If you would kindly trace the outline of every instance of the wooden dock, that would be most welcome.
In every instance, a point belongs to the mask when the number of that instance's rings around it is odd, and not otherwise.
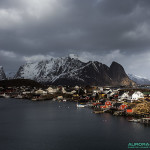
[[[141,121],[141,123],[146,124],[150,124],[150,118],[142,118]]]

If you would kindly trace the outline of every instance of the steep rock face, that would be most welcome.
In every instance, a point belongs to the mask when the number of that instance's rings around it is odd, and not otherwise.
[[[131,74],[128,74],[128,77],[135,82],[140,85],[150,85],[150,80],[146,78],[135,75]]]
[[[114,85],[118,85],[118,83],[123,86],[124,85],[129,85],[133,86],[136,84],[134,82],[130,80],[124,69],[121,65],[116,62],[112,62],[111,66],[110,67],[110,74],[112,78],[113,82]]]
[[[66,83],[70,85],[87,85],[87,84],[92,85],[108,85],[112,84],[111,78],[110,78],[108,74],[110,68],[105,65],[98,62],[89,62],[85,64],[80,68],[74,70],[74,69],[72,70],[66,74],[59,77],[60,78],[56,80],[55,79],[54,84],[60,85],[58,84],[64,84]]]
[[[72,57],[68,56],[70,57],[58,58],[51,58],[50,60],[33,63],[28,63],[20,67],[16,75],[15,74],[15,78],[32,79],[41,82],[48,83],[56,85],[128,85],[133,85],[133,82],[129,79],[121,65],[115,62],[114,61],[110,67],[109,67],[104,64],[101,63],[96,61],[90,61],[86,63],[81,61],[76,57]]]
[[[6,80],[6,76],[2,66],[0,66],[0,80]]]
[[[127,77],[127,76],[124,69],[121,65],[116,62],[112,62],[111,66],[110,67],[110,72],[112,79],[119,81],[123,80],[121,79],[126,77]]]

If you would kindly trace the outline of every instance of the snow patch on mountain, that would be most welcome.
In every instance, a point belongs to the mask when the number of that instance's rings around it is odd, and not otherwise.
[[[31,79],[40,82],[48,83],[56,85],[67,85],[65,84],[71,85],[75,84],[76,85],[89,85],[87,84],[96,85],[122,85],[122,82],[123,83],[130,85],[134,83],[129,79],[124,70],[119,64],[115,63],[113,63],[113,65],[109,67],[108,66],[97,61],[92,61],[84,62],[79,59],[77,55],[71,54],[67,57],[55,58],[50,58],[49,60],[45,60],[36,62],[28,63],[20,67],[14,78],[19,79],[19,78],[24,79]],[[113,77],[114,73],[116,77],[116,78]],[[123,80],[126,80],[126,82],[123,82]]]
[[[31,63],[26,63],[25,65],[21,66],[19,70],[15,76],[15,78],[33,79],[34,80],[46,82],[53,82],[59,78],[64,76],[68,74],[70,74],[71,75],[68,77],[72,78],[71,76],[74,76],[71,74],[75,71],[72,71],[78,69],[83,66],[81,65],[84,64],[77,59],[74,59],[74,56],[71,55],[71,57],[57,58],[52,58],[49,60],[37,62]]]
[[[143,85],[150,85],[150,80],[144,77],[138,76],[139,75],[128,74],[129,78],[138,84]]]

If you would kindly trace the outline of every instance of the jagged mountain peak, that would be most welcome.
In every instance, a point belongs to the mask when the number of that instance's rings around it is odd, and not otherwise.
[[[6,76],[4,70],[2,66],[0,66],[0,80],[5,80],[6,78]]]
[[[109,68],[108,66],[97,61],[95,61],[83,62],[76,57],[77,56],[72,54],[66,57],[56,58],[51,58],[50,60],[46,60],[33,63],[27,63],[19,68],[19,69],[15,77],[16,78],[32,79],[40,82],[44,82],[57,85],[59,84],[76,85],[85,85],[89,84],[94,85],[130,85],[132,82],[128,77],[125,72],[123,68],[119,63],[113,62],[111,66]],[[126,82],[123,82],[125,78]]]
[[[113,78],[118,78],[119,79],[124,77],[128,77],[125,72],[124,68],[122,67],[123,66],[118,63],[114,61],[113,61],[111,65],[110,66],[110,71]]]
[[[120,65],[118,62],[114,61],[110,64],[113,65],[118,65],[119,64]]]
[[[124,69],[122,65],[115,61],[113,61],[110,66],[110,69],[120,69],[124,71]]]

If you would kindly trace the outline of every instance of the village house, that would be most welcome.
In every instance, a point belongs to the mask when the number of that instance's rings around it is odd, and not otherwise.
[[[119,110],[125,110],[128,106],[126,104],[122,104],[119,106]]]
[[[107,94],[107,98],[110,98],[114,96],[112,95],[116,94],[112,91],[109,91]]]
[[[106,101],[105,104],[106,108],[110,108],[112,105],[111,101]]]
[[[131,99],[131,96],[130,98],[129,92],[124,92],[123,94],[119,95],[119,100],[118,98],[119,101]]]
[[[79,90],[80,87],[79,86],[75,86],[74,88],[75,90]]]
[[[99,98],[107,98],[107,94],[106,94],[102,92],[100,93],[99,94]]]
[[[133,113],[133,109],[131,107],[127,107],[126,110],[127,115],[128,114],[132,114]]]
[[[64,88],[63,86],[61,90],[64,95],[66,92],[65,86]]]
[[[49,94],[53,94],[57,92],[57,89],[55,89],[51,87],[50,86],[47,90],[47,91]]]
[[[103,91],[103,87],[98,87],[100,91]]]
[[[77,92],[74,90],[70,89],[66,89],[66,92],[64,93],[71,95],[75,94]]]
[[[41,89],[38,89],[40,90],[35,91],[35,95],[36,94],[46,95],[47,93],[48,92]]]
[[[29,94],[34,92],[32,91],[23,91],[22,94],[24,95]]]
[[[132,95],[132,99],[131,97],[132,101],[133,101],[141,99],[144,99],[144,94],[142,92],[138,91],[134,92]]]
[[[93,94],[97,95],[96,94],[96,93],[100,93],[101,91],[98,87],[97,88],[93,88],[93,92],[92,90]]]
[[[104,88],[103,91],[103,93],[107,94],[108,93],[113,91],[109,88]]]
[[[109,101],[107,101],[103,104],[105,105],[100,105],[100,108],[103,109],[109,108],[112,107],[112,103]]]
[[[21,88],[20,90],[22,93],[24,95],[32,93],[34,93],[36,89],[34,86],[34,88],[28,87],[23,87],[25,88]]]

